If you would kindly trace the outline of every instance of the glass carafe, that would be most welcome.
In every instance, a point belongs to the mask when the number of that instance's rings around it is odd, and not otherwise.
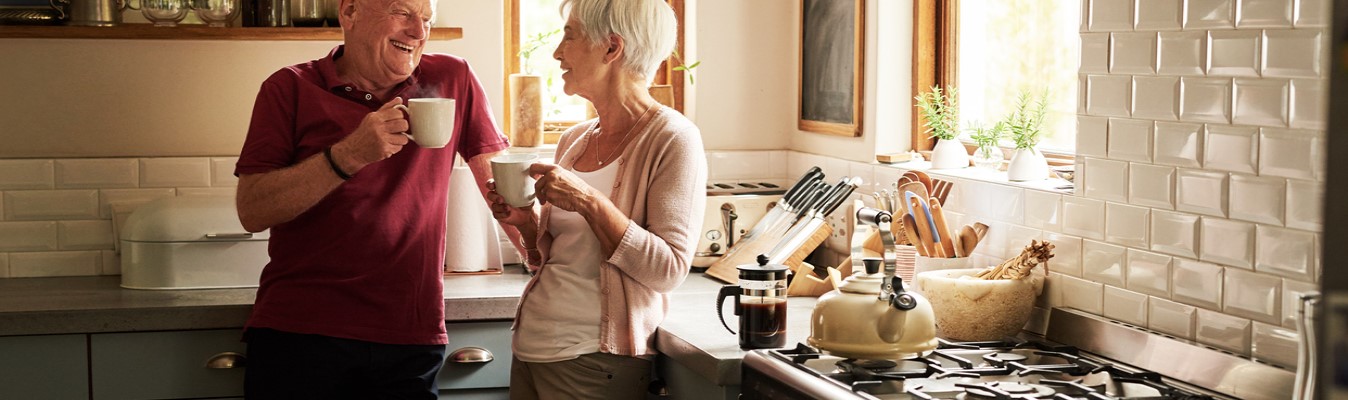
[[[748,264],[737,267],[739,274],[737,286],[725,286],[719,291],[717,305],[718,315],[727,329],[734,333],[726,323],[721,311],[722,305],[726,297],[735,297],[734,314],[739,316],[739,343],[741,349],[781,348],[786,345],[787,300],[786,295],[787,286],[786,277],[787,267],[783,265],[769,264],[767,255],[758,255],[758,265]]]

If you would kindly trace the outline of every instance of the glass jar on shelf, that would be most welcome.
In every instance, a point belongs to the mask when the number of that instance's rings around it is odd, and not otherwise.
[[[239,0],[188,0],[190,6],[195,12],[198,17],[210,27],[226,27],[233,18],[239,14],[240,6]]]
[[[289,16],[294,27],[319,27],[323,26],[324,20],[324,12],[325,4],[324,0],[290,0]]]
[[[141,0],[141,11],[143,16],[155,26],[170,27],[177,26],[178,22],[182,20],[186,17],[189,7],[185,0]]]

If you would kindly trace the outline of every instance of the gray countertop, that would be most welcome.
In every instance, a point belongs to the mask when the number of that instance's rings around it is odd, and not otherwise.
[[[119,276],[77,277],[0,279],[0,336],[236,328],[242,327],[248,317],[257,289],[170,290],[166,291],[122,289]],[[671,296],[670,313],[657,334],[657,350],[720,386],[739,384],[739,363],[745,352],[739,349],[737,336],[728,332],[717,318],[715,307],[717,292],[723,283],[695,272]],[[519,295],[529,278],[517,268],[509,268],[504,274],[452,276],[445,278],[446,321],[497,320],[513,318]],[[803,341],[808,334],[808,320],[816,298],[791,298],[789,302],[787,340],[788,345]],[[727,323],[737,328],[737,318],[726,304]]]

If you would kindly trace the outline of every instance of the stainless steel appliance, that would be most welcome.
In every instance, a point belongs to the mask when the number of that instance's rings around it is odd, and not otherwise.
[[[706,206],[693,265],[697,267],[706,267],[717,260],[770,210],[775,207],[790,184],[780,179],[752,179],[748,180],[718,181],[708,182]]]
[[[1292,372],[1207,349],[1072,310],[1053,309],[1047,334],[1043,337],[1028,334],[1001,342],[942,342],[938,349],[922,357],[892,360],[856,360],[827,355],[802,344],[791,350],[756,350],[747,354],[742,365],[741,399],[1046,399],[1065,400],[1088,399],[1286,399],[1293,390]]]

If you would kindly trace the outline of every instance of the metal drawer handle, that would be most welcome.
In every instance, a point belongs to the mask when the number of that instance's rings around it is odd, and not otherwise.
[[[212,356],[205,362],[205,367],[209,369],[226,369],[241,368],[245,367],[246,361],[247,359],[245,355],[234,352],[222,352]]]
[[[452,352],[448,357],[450,361],[463,364],[472,363],[487,363],[494,360],[493,354],[487,349],[479,347],[463,347]]]
[[[245,232],[246,233],[214,233],[206,234],[205,237],[206,239],[217,240],[226,240],[249,239],[253,237],[253,234]]]

